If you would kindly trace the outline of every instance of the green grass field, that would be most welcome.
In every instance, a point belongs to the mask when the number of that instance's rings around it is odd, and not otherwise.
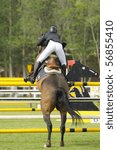
[[[41,150],[45,149],[43,146],[45,143],[47,139],[47,133],[15,133],[13,134],[0,134],[0,150]],[[91,133],[85,132],[83,133],[66,133],[65,136],[65,147],[60,147],[60,133],[52,133],[52,147],[48,149],[53,150],[59,149],[68,150],[99,150],[100,148],[100,133]],[[8,119],[10,120],[4,119],[0,119],[0,129],[7,128],[5,129],[12,128],[46,128],[46,126],[43,120],[44,119]],[[41,112],[0,112],[0,115],[34,115],[41,114]],[[99,127],[99,124],[84,124],[82,125],[78,125],[78,127]],[[58,129],[60,125],[60,121],[56,121],[56,119],[52,119],[53,127],[54,128],[58,127]],[[66,127],[73,127],[71,123],[66,123]],[[53,112],[53,114],[60,114],[57,112]]]

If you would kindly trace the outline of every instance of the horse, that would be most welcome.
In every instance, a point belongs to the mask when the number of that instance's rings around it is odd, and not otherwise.
[[[66,80],[62,74],[61,73],[58,61],[56,56],[50,56],[52,57],[48,58],[47,63],[44,69],[49,71],[48,72],[48,73],[40,78],[40,74],[39,76],[39,80],[37,75],[37,86],[39,90],[41,93],[41,102],[40,100],[41,109],[43,116],[43,118],[47,126],[48,134],[48,136],[46,144],[45,143],[44,147],[51,147],[51,138],[52,128],[52,124],[50,116],[51,113],[55,108],[60,112],[61,120],[60,130],[61,134],[60,146],[64,146],[64,141],[65,125],[67,117],[67,112],[70,114],[74,123],[74,120],[81,122],[82,119],[79,113],[80,112],[76,113],[70,106],[69,99],[69,87]],[[53,70],[55,71],[52,71]]]

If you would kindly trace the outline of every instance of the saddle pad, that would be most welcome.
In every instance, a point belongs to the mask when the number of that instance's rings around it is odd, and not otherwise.
[[[61,70],[59,69],[60,70],[53,69],[46,67],[44,69],[45,73],[49,74],[50,73],[56,73],[61,74]]]
[[[61,74],[61,70],[60,69],[58,70],[52,69],[47,67],[43,67],[45,68],[41,68],[38,72],[38,76],[37,74],[36,81],[37,81],[46,76],[50,74],[55,73]]]

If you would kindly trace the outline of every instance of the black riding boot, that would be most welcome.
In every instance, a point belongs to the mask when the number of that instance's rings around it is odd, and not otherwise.
[[[25,82],[29,81],[33,84],[34,84],[36,77],[38,73],[38,69],[41,67],[42,63],[40,62],[36,62],[34,66],[34,70],[32,74],[28,77],[25,79],[24,80]]]
[[[69,80],[66,75],[66,65],[62,65],[61,68],[63,74],[65,78],[68,83],[69,88],[70,87],[73,86],[73,83],[69,81]]]
[[[63,65],[61,66],[63,75],[66,76],[66,65]]]
[[[62,65],[61,68],[63,74],[66,80],[68,81],[68,80],[66,76],[66,65]]]

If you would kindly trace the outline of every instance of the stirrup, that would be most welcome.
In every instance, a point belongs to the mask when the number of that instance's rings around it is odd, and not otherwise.
[[[25,82],[29,81],[29,77],[25,77],[27,78],[24,78],[24,82]]]
[[[25,79],[24,77],[24,82],[27,82],[28,81],[32,83],[33,85],[35,81],[36,80],[29,78],[31,77],[26,77]]]

